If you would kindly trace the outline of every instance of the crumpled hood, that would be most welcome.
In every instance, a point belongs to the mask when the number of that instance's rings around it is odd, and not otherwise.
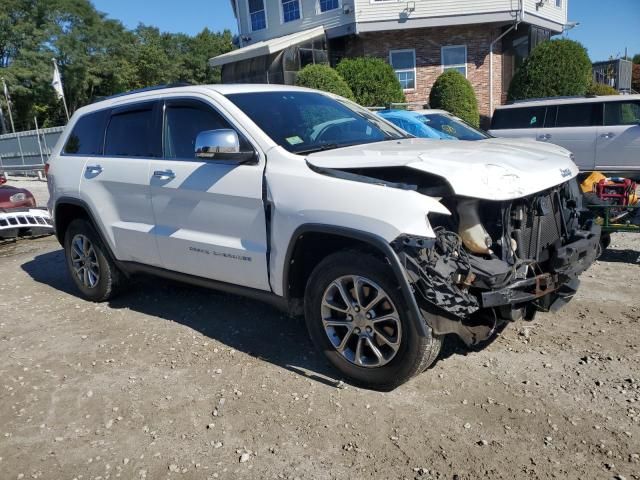
[[[508,200],[527,196],[563,183],[577,175],[579,170],[571,159],[569,151],[556,145],[538,142],[534,140],[497,138],[478,141],[459,141],[412,138],[361,145],[308,154],[307,163],[320,168],[341,169],[352,169],[390,167],[406,167],[430,173],[445,178],[457,195],[494,200]]]

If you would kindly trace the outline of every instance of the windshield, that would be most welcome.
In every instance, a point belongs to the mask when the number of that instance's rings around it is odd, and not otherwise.
[[[459,119],[446,114],[438,113],[420,114],[422,122],[429,127],[438,131],[450,137],[456,138],[460,140],[470,140],[472,141],[490,138],[490,136],[484,132],[475,128]]]
[[[347,146],[404,138],[408,136],[368,111],[350,102],[336,100],[326,95],[312,92],[284,91],[233,94],[226,96],[249,117],[275,142],[292,153],[303,154]]]
[[[384,112],[378,112],[378,114],[403,130],[416,137],[422,138],[439,139],[451,139],[456,140],[455,137],[448,135],[429,126],[423,121],[421,116],[417,115],[412,115],[408,113],[392,113],[382,111]]]

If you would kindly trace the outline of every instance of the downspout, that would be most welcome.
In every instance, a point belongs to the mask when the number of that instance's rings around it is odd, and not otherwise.
[[[513,30],[517,30],[518,25],[523,21],[525,12],[525,0],[520,0],[520,7],[519,17],[516,12],[516,22],[498,37],[490,43],[489,51],[490,63],[490,70],[489,87],[490,91],[489,100],[489,117],[491,118],[493,114],[494,95],[493,82],[493,50],[495,45],[501,40],[509,33]]]

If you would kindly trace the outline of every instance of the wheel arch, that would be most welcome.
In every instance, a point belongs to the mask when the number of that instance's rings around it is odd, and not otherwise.
[[[56,201],[53,211],[54,227],[56,237],[60,243],[64,248],[65,233],[71,222],[76,219],[84,219],[90,222],[97,233],[102,243],[113,260],[116,260],[112,250],[104,235],[94,217],[88,204],[84,201],[80,199],[72,197],[62,197]]]
[[[409,308],[410,317],[420,335],[426,337],[429,333],[429,328],[424,321],[400,260],[397,254],[386,240],[372,233],[346,227],[318,224],[305,224],[300,226],[294,231],[286,252],[282,286],[284,295],[290,305],[298,303],[304,298],[305,287],[311,273],[321,260],[328,255],[338,251],[351,249],[371,254],[387,262],[391,268]]]

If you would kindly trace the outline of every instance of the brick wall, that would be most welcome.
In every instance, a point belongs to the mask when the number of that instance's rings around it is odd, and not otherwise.
[[[489,43],[500,34],[500,28],[491,24],[480,25],[397,30],[362,34],[352,40],[347,50],[347,56],[367,55],[379,57],[389,61],[389,50],[404,49],[416,49],[416,66],[417,74],[415,90],[404,92],[408,102],[427,102],[432,85],[442,72],[441,46],[467,44],[467,77],[476,92],[481,116],[489,117]],[[503,96],[501,41],[494,48],[494,107],[501,103]]]

